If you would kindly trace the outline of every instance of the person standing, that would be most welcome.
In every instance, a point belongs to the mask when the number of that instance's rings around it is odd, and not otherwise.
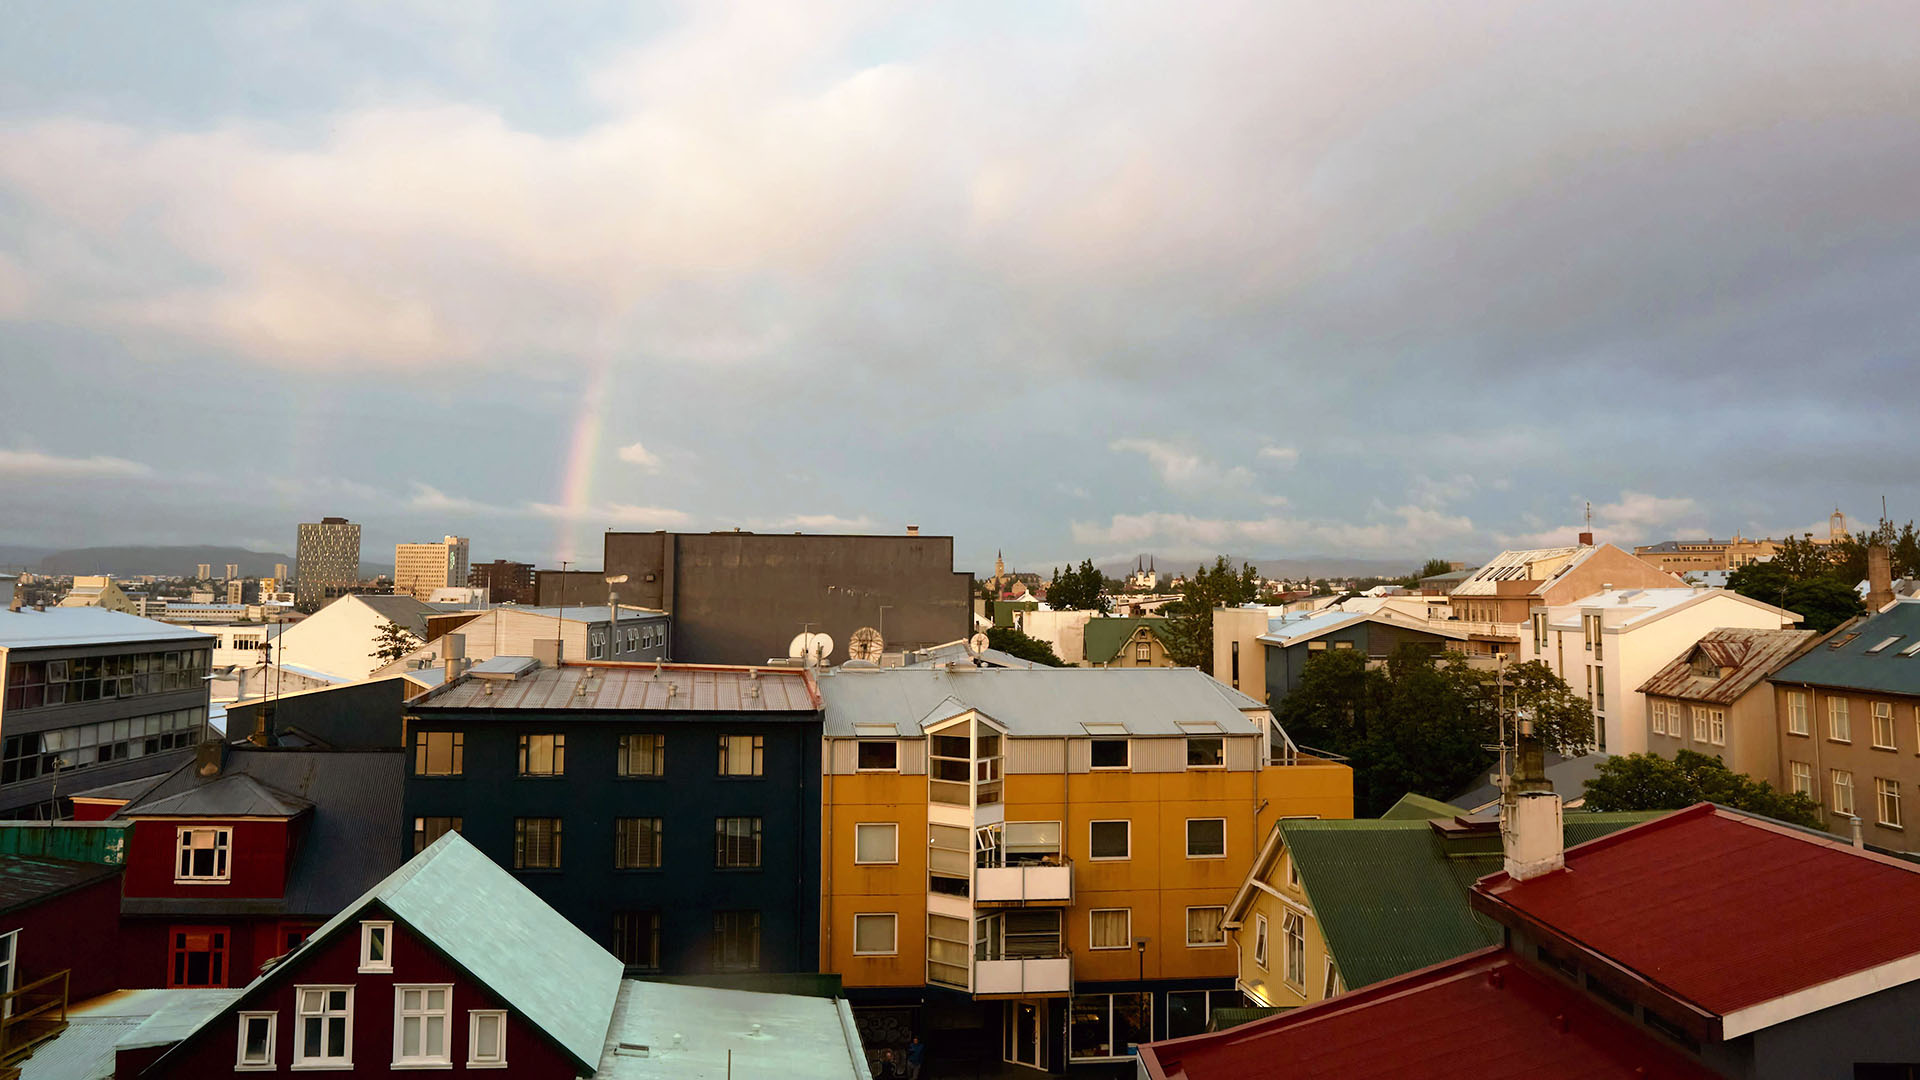
[[[883,1052],[878,1068],[874,1073],[874,1080],[899,1080],[903,1075],[900,1070],[893,1049],[888,1049]]]
[[[915,1034],[906,1049],[905,1055],[907,1080],[919,1080],[924,1064],[926,1047]]]

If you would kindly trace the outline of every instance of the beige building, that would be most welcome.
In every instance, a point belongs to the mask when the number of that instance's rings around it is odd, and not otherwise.
[[[1781,775],[1775,692],[1765,679],[1807,648],[1817,636],[1815,631],[1735,628],[1715,628],[1639,687],[1647,702],[1649,751],[1669,758],[1681,748],[1720,758],[1731,770],[1778,784]]]
[[[76,576],[70,593],[59,602],[59,607],[96,607],[118,612],[133,613],[136,606],[109,576]]]
[[[1451,591],[1449,599],[1453,617],[1468,634],[1467,655],[1513,655],[1518,653],[1525,626],[1536,609],[1564,604],[1604,589],[1652,589],[1686,587],[1686,582],[1611,544],[1593,545],[1589,534],[1582,534],[1580,544],[1562,547],[1504,551]]]
[[[395,546],[394,592],[411,595],[422,602],[426,602],[435,590],[453,586],[466,586],[469,569],[468,540],[462,537],[447,536],[441,542],[402,544]]]

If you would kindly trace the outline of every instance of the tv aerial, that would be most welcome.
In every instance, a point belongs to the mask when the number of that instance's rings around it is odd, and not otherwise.
[[[878,662],[883,652],[884,642],[880,632],[871,627],[861,627],[852,634],[848,644],[848,652],[850,659],[856,660]]]

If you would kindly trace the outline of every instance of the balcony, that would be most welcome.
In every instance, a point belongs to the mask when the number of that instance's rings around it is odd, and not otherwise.
[[[19,1076],[19,1064],[35,1047],[57,1035],[67,1027],[69,971],[61,970],[0,996],[0,1060],[0,1077],[10,1078]]]
[[[1437,620],[1429,620],[1454,631],[1467,633],[1471,637],[1518,641],[1525,627],[1522,623],[1456,619]]]
[[[1071,860],[1058,865],[1027,865],[996,867],[977,867],[974,871],[973,898],[977,906],[1068,906],[1073,900],[1073,872]]]
[[[974,966],[973,993],[976,997],[1062,995],[1072,993],[1072,958],[1065,954],[1057,956],[1027,957],[977,961]]]

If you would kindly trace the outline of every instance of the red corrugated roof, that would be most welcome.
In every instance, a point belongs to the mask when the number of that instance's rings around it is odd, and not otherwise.
[[[1140,1050],[1155,1080],[1389,1080],[1465,1078],[1492,1080],[1712,1080],[1716,1075],[1632,1022],[1551,976],[1528,970],[1503,948],[1493,948],[1296,1010],[1222,1032],[1152,1044]]]
[[[1569,849],[1565,869],[1518,883],[1499,872],[1480,881],[1477,892],[1639,974],[1657,987],[1720,1016],[1920,952],[1920,868],[1825,837],[1704,803]]]

